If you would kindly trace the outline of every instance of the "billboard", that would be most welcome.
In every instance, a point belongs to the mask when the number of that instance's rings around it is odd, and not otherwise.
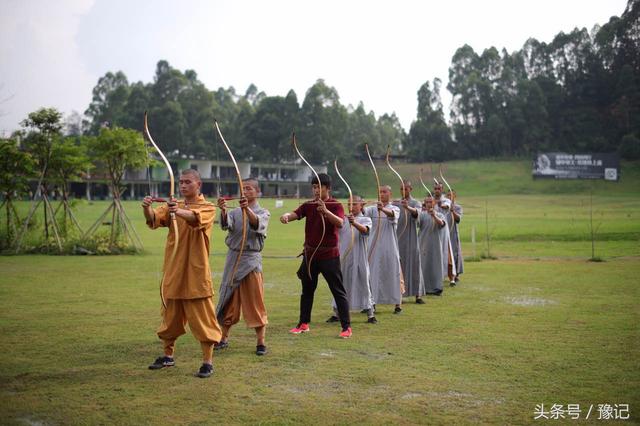
[[[620,173],[620,161],[617,153],[570,154],[557,152],[555,153],[539,153],[534,160],[532,174],[534,179],[541,178],[566,179],[601,179],[613,181],[618,181]]]

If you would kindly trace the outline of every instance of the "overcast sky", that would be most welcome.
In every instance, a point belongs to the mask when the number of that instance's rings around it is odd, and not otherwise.
[[[553,0],[521,1],[513,0],[401,1],[335,1],[292,1],[98,0],[0,0],[0,135],[7,136],[28,113],[44,106],[55,107],[67,114],[74,110],[83,113],[91,100],[91,92],[100,77],[110,71],[123,71],[131,82],[152,80],[157,60],[164,59],[180,70],[193,69],[209,89],[232,86],[242,94],[251,82],[268,95],[285,95],[290,88],[295,90],[301,103],[307,89],[320,77],[337,89],[343,104],[357,105],[361,101],[378,115],[395,112],[407,131],[416,114],[418,87],[437,76],[446,84],[451,57],[457,48],[467,43],[479,53],[491,46],[510,51],[518,50],[530,36],[549,43],[557,32],[605,24],[612,15],[622,15],[627,0]],[[446,107],[451,100],[445,88],[443,96]]]

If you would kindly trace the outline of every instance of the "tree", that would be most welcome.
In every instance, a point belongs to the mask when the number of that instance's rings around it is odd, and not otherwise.
[[[4,238],[0,241],[0,249],[13,248],[16,242],[15,238],[17,237],[20,219],[13,203],[14,199],[19,199],[28,193],[29,189],[29,179],[33,177],[35,164],[30,154],[19,149],[17,142],[11,139],[2,139],[0,142],[0,193],[3,199],[0,209],[1,212],[4,206],[5,216],[6,234],[3,235]]]
[[[102,215],[86,233],[85,238],[90,236],[97,230],[98,226],[110,212],[112,216],[109,241],[109,247],[112,252],[118,252],[120,248],[120,237],[124,234],[136,251],[142,248],[142,244],[121,203],[121,194],[126,187],[120,184],[126,169],[139,169],[144,167],[149,163],[148,152],[141,134],[133,130],[118,128],[109,129],[103,128],[98,136],[89,140],[89,147],[92,157],[98,161],[99,166],[108,174],[110,181],[109,185],[113,196],[113,201]]]

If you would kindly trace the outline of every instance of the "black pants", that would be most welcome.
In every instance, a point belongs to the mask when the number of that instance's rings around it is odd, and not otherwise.
[[[307,268],[306,260],[303,260],[297,274],[301,281],[302,287],[302,292],[300,300],[300,323],[309,323],[311,319],[311,314],[315,291],[317,287],[320,272],[327,282],[330,290],[335,300],[342,328],[345,329],[350,326],[350,318],[349,305],[346,292],[342,280],[342,275],[339,256],[334,258],[323,260],[313,260],[311,266],[311,279],[309,276]]]

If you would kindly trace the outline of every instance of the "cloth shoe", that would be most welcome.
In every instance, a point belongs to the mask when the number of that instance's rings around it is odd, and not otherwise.
[[[267,352],[267,347],[264,345],[257,345],[256,348],[256,352],[255,352],[257,356],[264,356]]]
[[[229,347],[229,345],[228,341],[222,341],[220,342],[214,343],[213,351],[214,350],[221,350],[225,349]]]
[[[395,307],[394,312],[392,313],[396,314],[400,314],[402,312],[402,308],[400,307]]]
[[[147,367],[151,370],[153,370],[162,369],[162,368],[175,366],[175,362],[173,358],[171,357],[165,356],[161,356],[163,357],[158,357],[152,364]]]
[[[213,367],[212,365],[207,363],[203,363],[198,372],[195,373],[195,376],[201,378],[207,378],[211,376],[213,372]]]
[[[327,323],[331,323],[338,322],[340,321],[338,317],[334,315],[331,315],[326,321]]]
[[[416,298],[416,299],[415,303],[418,304],[425,304],[424,300],[421,298]]]
[[[378,322],[375,316],[368,318],[367,323],[372,324],[377,324]]]

